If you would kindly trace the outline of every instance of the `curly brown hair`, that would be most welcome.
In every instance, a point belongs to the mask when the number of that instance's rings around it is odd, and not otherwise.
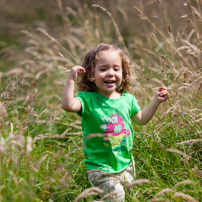
[[[108,50],[117,51],[120,56],[122,59],[122,67],[123,77],[122,82],[118,89],[117,90],[121,92],[125,92],[129,90],[130,84],[129,77],[130,79],[130,69],[131,63],[129,58],[121,49],[114,45],[104,44],[106,43],[101,43],[94,48],[87,52],[81,64],[81,66],[85,68],[86,72],[85,74],[79,74],[77,82],[77,86],[79,91],[96,91],[96,87],[95,83],[89,80],[89,77],[92,72],[92,68],[94,68],[96,64],[96,59],[98,55],[99,52]]]

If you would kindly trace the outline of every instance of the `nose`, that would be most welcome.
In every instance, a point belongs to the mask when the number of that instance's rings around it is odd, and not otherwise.
[[[107,76],[113,76],[114,74],[114,70],[115,69],[111,68],[107,71]]]

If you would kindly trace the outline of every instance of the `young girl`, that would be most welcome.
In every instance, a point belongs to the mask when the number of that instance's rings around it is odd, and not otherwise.
[[[144,125],[150,121],[154,115],[160,103],[167,101],[169,97],[166,87],[160,87],[151,103],[145,109],[141,110],[135,97],[127,92],[129,89],[130,65],[130,61],[126,54],[120,49],[114,45],[100,44],[87,53],[81,65],[73,67],[71,70],[62,95],[62,105],[63,109],[69,112],[77,112],[82,119],[83,141],[83,149],[85,157],[85,165],[88,171],[88,176],[90,183],[94,186],[100,187],[104,192],[103,194],[114,192],[114,197],[120,201],[125,201],[125,192],[122,185],[116,176],[118,176],[121,180],[125,180],[130,183],[134,181],[134,164],[133,157],[130,150],[133,146],[134,132],[131,124],[131,120],[140,125]],[[74,98],[74,89],[75,81],[78,81],[77,85],[81,92]]]

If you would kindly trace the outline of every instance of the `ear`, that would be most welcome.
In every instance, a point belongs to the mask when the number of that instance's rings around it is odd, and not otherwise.
[[[88,72],[88,80],[92,82],[94,82],[95,78],[94,80],[94,71],[90,71],[92,72]]]
[[[95,78],[94,80],[94,77],[90,76],[89,78],[88,76],[88,80],[92,82],[94,82]]]

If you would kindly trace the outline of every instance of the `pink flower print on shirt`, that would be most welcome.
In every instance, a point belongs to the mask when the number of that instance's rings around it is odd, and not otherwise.
[[[104,119],[103,123],[104,121],[106,125],[106,131],[104,132],[105,136],[108,136],[109,134],[113,136],[118,136],[123,133],[124,134],[126,134],[126,129],[124,127],[124,122],[121,116],[117,114],[113,114],[115,115],[111,115],[110,118],[106,119],[106,122]]]
[[[126,130],[124,126],[124,122],[121,116],[117,114],[113,114],[115,115],[111,115],[110,117],[104,118],[102,120],[103,125],[100,126],[100,128],[104,130],[105,137],[105,141],[108,142],[110,139],[110,142],[112,146],[114,152],[117,152],[121,147],[125,147],[126,143],[126,137],[131,133],[129,129]]]

